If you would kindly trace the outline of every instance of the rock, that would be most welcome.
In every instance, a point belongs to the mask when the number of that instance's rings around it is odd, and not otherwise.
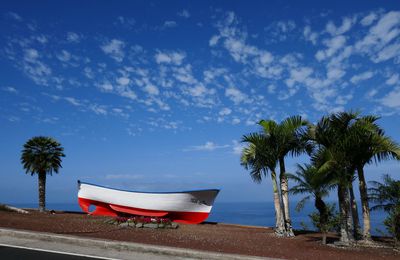
[[[150,228],[154,229],[158,228],[158,224],[156,223],[148,223],[144,224],[145,229],[146,228]]]
[[[143,223],[136,223],[135,227],[138,228],[142,228],[143,227]]]
[[[161,223],[159,225],[158,223],[158,228],[165,228],[165,224]]]
[[[171,228],[174,229],[178,228],[179,224],[178,226],[178,223],[174,222],[171,223]]]
[[[23,209],[18,208],[10,206],[4,204],[0,204],[0,210],[11,211],[23,214],[29,214],[29,212]]]
[[[128,227],[129,225],[129,223],[128,222],[124,222],[118,225],[121,227]]]
[[[128,224],[128,226],[133,227],[137,226],[136,225],[133,221],[129,221]]]
[[[104,223],[109,224],[114,224],[115,222],[115,220],[113,219],[108,219],[104,221]]]

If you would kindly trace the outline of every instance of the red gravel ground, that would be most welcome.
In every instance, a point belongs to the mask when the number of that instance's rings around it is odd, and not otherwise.
[[[278,238],[274,236],[272,229],[260,227],[247,227],[223,224],[180,225],[178,229],[148,229],[122,228],[118,226],[104,223],[107,218],[90,216],[83,214],[55,212],[57,214],[41,213],[32,210],[30,214],[22,214],[0,211],[0,227],[25,230],[38,231],[79,236],[158,245],[178,247],[237,254],[293,259],[353,259],[400,259],[400,254],[393,249],[387,248],[372,248],[342,249],[320,244],[320,233],[307,233],[299,234],[294,238]],[[338,239],[331,235],[330,241]]]

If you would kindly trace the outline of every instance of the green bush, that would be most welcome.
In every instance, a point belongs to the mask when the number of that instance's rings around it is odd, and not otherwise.
[[[392,210],[390,211],[388,216],[384,221],[384,225],[385,225],[387,230],[393,237],[396,241],[397,242],[399,242],[400,240],[400,205],[396,205],[396,207]]]
[[[318,231],[325,232],[339,232],[340,230],[340,216],[338,212],[336,210],[336,206],[333,202],[333,204],[327,204],[328,216],[328,222],[325,226],[321,226],[320,219],[320,215],[318,211],[315,211],[307,216],[311,217],[310,218],[313,225]]]

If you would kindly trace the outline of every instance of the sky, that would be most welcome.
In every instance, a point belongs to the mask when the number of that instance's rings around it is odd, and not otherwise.
[[[314,123],[328,113],[349,110],[381,116],[379,123],[395,141],[400,142],[400,1],[132,1],[2,1],[0,8],[0,176],[0,201],[6,203],[32,203],[37,201],[37,177],[25,174],[20,162],[22,146],[29,138],[40,135],[51,136],[58,140],[65,149],[61,172],[47,179],[47,202],[76,202],[77,180],[125,189],[147,191],[166,191],[211,188],[221,188],[217,201],[272,201],[270,179],[260,184],[253,183],[247,171],[240,165],[241,136],[260,130],[256,123],[261,119],[281,120],[292,115],[300,115]],[[400,163],[391,161],[366,168],[367,180],[378,179],[386,172],[396,177],[400,172]],[[295,164],[309,161],[306,155],[299,158],[287,158],[288,172],[295,172]]]

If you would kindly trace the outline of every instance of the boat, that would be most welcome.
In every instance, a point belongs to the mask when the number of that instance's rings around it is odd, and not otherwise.
[[[82,210],[90,215],[105,216],[114,216],[112,217],[131,215],[153,217],[167,218],[175,222],[190,224],[197,224],[206,220],[210,213],[215,199],[219,192],[219,189],[211,189],[187,191],[175,192],[144,192],[121,190],[83,182],[78,180],[78,202]],[[91,210],[91,205],[96,208]]]

